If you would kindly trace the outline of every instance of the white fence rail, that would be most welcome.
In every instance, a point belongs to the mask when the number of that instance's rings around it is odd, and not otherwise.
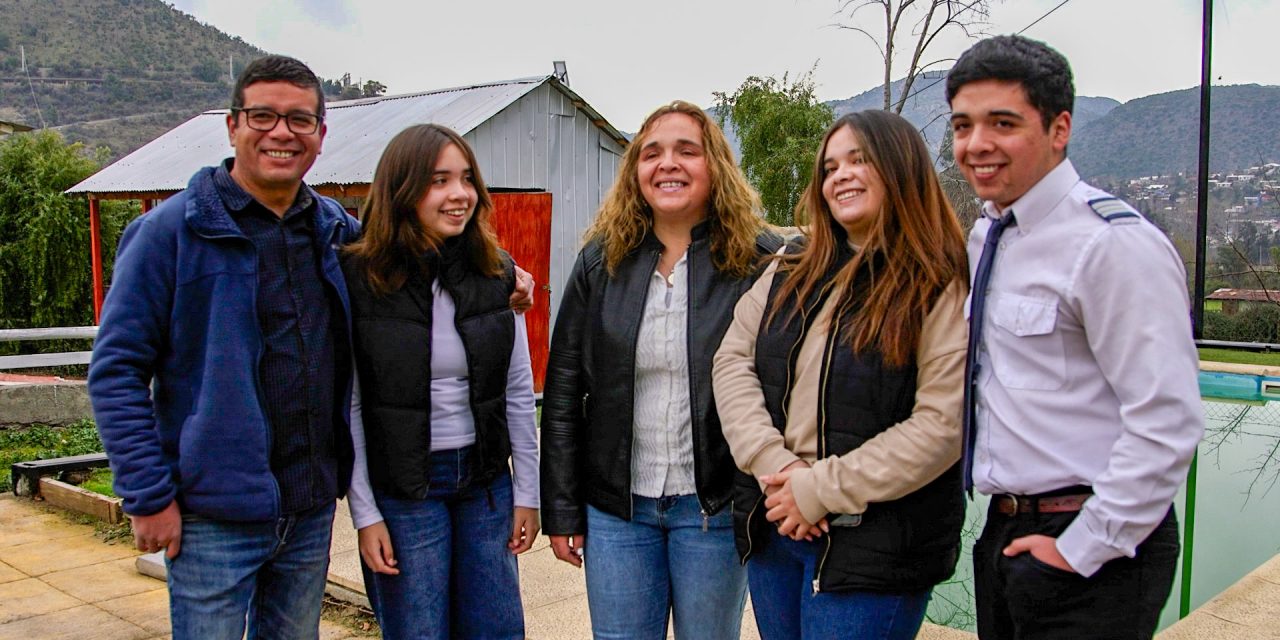
[[[91,356],[91,351],[81,351],[77,352],[51,353],[7,356],[0,356],[0,370],[36,368],[70,365],[89,364]],[[0,342],[33,341],[68,339],[94,339],[98,331],[97,325],[88,327],[68,327],[0,330]]]

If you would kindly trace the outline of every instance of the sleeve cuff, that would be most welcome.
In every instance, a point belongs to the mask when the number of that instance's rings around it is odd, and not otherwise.
[[[801,459],[780,444],[761,451],[755,456],[750,465],[750,473],[757,478],[762,476],[780,472],[789,465]]]
[[[829,510],[823,505],[818,496],[814,484],[813,470],[809,468],[801,468],[793,471],[790,477],[792,493],[802,516],[811,524],[816,523],[828,514]]]
[[[1075,571],[1086,578],[1091,576],[1099,570],[1103,564],[1113,559],[1126,555],[1123,551],[1107,545],[1090,532],[1085,518],[1078,516],[1057,539],[1056,546],[1059,552]]]

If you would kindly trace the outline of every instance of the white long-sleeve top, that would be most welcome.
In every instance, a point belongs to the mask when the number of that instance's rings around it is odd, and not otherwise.
[[[652,273],[636,344],[633,436],[631,465],[632,493],[651,498],[696,494],[688,356],[688,282],[686,253],[674,266],[669,279],[656,270]]]
[[[431,371],[431,441],[432,451],[457,449],[475,443],[475,429],[469,401],[466,354],[454,321],[456,306],[448,292],[436,280],[433,284]],[[507,402],[507,420],[512,452],[514,505],[520,507],[539,508],[539,468],[531,362],[524,315],[514,314],[515,334],[508,373]],[[354,375],[350,422],[355,457],[348,499],[355,528],[360,529],[383,520],[374,500],[368,473],[359,379],[353,363]]]
[[[1185,275],[1178,253],[1158,229],[1135,214],[1108,222],[1094,208],[1115,212],[1127,206],[1083,182],[1066,159],[1010,207],[1018,222],[1001,236],[986,299],[986,319],[978,347],[974,484],[981,493],[1038,494],[1075,485],[1091,485],[1094,494],[1055,544],[1074,570],[1088,577],[1109,559],[1130,556],[1165,516],[1204,430],[1197,378],[1198,358],[1192,338]],[[976,269],[991,221],[1002,214],[988,201],[969,238],[970,270]]]

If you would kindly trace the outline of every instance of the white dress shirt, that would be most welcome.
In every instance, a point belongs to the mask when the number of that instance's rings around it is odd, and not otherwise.
[[[634,415],[631,470],[633,494],[651,498],[695,494],[695,488],[687,330],[688,314],[687,253],[674,265],[670,279],[655,271],[651,276],[636,346],[635,362]]]
[[[1001,236],[986,300],[986,320],[978,347],[979,374],[976,397],[976,439],[973,476],[976,488],[983,493],[1037,494],[1075,485],[1091,485],[1094,493],[1057,541],[1058,550],[1075,570],[1088,577],[1109,559],[1135,555],[1135,549],[1164,518],[1203,432],[1203,413],[1197,380],[1198,356],[1192,339],[1185,271],[1173,246],[1158,229],[1140,216],[1105,220],[1088,203],[1112,197],[1082,182],[1069,160],[1065,160],[1005,211],[1012,211],[1018,222]],[[1000,214],[989,201],[970,235],[968,247],[971,270],[977,265],[989,225]]]

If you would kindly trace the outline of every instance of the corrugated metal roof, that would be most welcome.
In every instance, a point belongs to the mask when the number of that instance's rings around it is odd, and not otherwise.
[[[1273,291],[1257,289],[1243,289],[1219,288],[1205,298],[1208,300],[1233,300],[1257,302],[1280,302],[1280,291]]]
[[[431,122],[446,125],[464,135],[543,83],[549,82],[574,100],[576,104],[613,137],[621,141],[626,139],[593,109],[551,76],[538,76],[501,82],[443,89],[410,94],[326,103],[327,133],[321,154],[304,179],[312,186],[363,184],[371,181],[377,161],[386,145],[395,134],[414,124]],[[69,189],[66,193],[97,193],[174,191],[184,189],[191,176],[201,167],[213,165],[232,155],[225,124],[226,109],[206,111],[189,120]]]

